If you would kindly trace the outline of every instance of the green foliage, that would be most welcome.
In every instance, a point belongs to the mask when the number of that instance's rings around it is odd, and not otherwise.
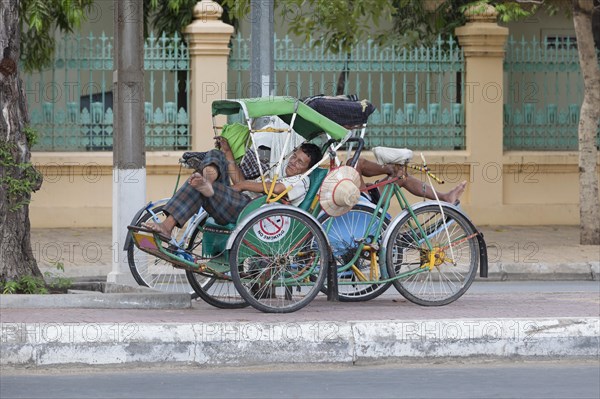
[[[4,294],[16,294],[19,289],[19,283],[16,281],[8,281],[4,282],[0,282],[0,291]]]
[[[21,32],[21,59],[27,72],[44,69],[50,65],[53,57],[55,40],[54,36],[56,30],[63,32],[72,32],[74,28],[78,28],[86,18],[86,14],[94,0],[20,0],[20,9],[19,28]]]
[[[45,281],[41,278],[28,275],[23,276],[16,280],[11,280],[0,282],[0,291],[3,294],[48,294],[48,290]]]
[[[30,203],[30,194],[38,188],[41,180],[41,176],[30,162],[18,163],[14,160],[13,152],[15,151],[15,145],[10,143],[0,143],[0,167],[4,172],[2,177],[0,177],[0,184],[7,193],[9,206],[9,210],[13,212]]]
[[[526,18],[534,14],[539,9],[539,4],[535,3],[521,3],[509,1],[510,2],[503,1],[479,0],[460,7],[460,11],[463,12],[468,8],[472,11],[482,13],[485,9],[485,5],[489,4],[493,5],[498,13],[498,18],[503,22],[508,22],[515,21]]]
[[[148,37],[148,32],[152,29],[159,34],[163,32],[170,36],[178,33],[181,37],[186,26],[192,22],[193,18],[193,9],[199,0],[144,0],[144,35]],[[222,18],[223,22],[234,25],[237,24],[232,12],[228,12],[228,8],[232,8],[237,6],[235,1],[217,1],[217,3],[221,3],[224,10]]]
[[[342,52],[347,53],[353,45],[362,40],[372,38],[379,41],[385,36],[386,32],[371,33],[380,26],[381,22],[386,20],[390,22],[394,9],[390,0],[280,0],[276,2],[276,7],[289,32],[306,40],[310,37],[314,38],[313,45],[324,45],[326,49],[335,53]],[[223,0],[223,5],[233,19],[240,19],[250,14],[250,0]]]
[[[0,293],[5,294],[48,294],[49,290],[62,292],[71,287],[73,282],[71,278],[68,278],[56,273],[46,272],[44,275],[46,279],[29,275],[23,276],[15,280],[0,281]],[[55,262],[54,265],[59,272],[64,272],[64,264],[61,262]]]
[[[437,4],[437,7],[433,7],[433,4],[417,0],[394,0],[393,3],[396,10],[393,16],[394,26],[394,34],[388,36],[388,41],[399,48],[412,47],[423,45],[430,46],[434,44],[439,36],[449,36],[454,35],[454,29],[465,24],[465,19],[464,15],[459,8],[469,3],[469,0],[447,0]]]
[[[282,12],[287,12],[287,18],[288,30],[294,34],[306,38],[310,36],[316,38],[314,45],[322,45],[330,51],[348,53],[353,45],[363,40],[371,38],[380,42],[388,33],[382,30],[376,31],[383,22],[391,23],[391,17],[395,10],[391,2],[386,0],[289,0],[283,2]],[[297,10],[290,14],[289,10]]]
[[[23,133],[25,134],[30,150],[38,141],[39,137],[38,133],[36,129],[31,127],[32,126],[25,126],[23,130]]]
[[[44,274],[46,280],[49,288],[52,290],[56,290],[63,291],[71,287],[73,283],[72,279],[61,275],[64,271],[64,263],[58,261],[54,263],[56,270],[61,273],[46,272]]]

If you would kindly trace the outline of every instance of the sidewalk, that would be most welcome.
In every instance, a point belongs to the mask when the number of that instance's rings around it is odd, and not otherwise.
[[[561,293],[467,293],[457,301],[444,307],[426,308],[409,303],[397,294],[384,296],[365,303],[329,303],[322,294],[305,308],[295,313],[278,315],[261,313],[251,308],[232,310],[216,309],[201,301],[194,301],[192,308],[181,310],[109,309],[2,309],[0,328],[0,367],[10,367],[99,365],[182,364],[200,366],[246,366],[285,363],[330,363],[363,364],[388,361],[412,362],[422,360],[450,361],[454,358],[513,359],[546,358],[555,359],[598,358],[600,345],[599,295],[596,291]],[[476,281],[473,286],[487,284]]]
[[[484,226],[480,228],[484,235],[488,248],[490,280],[558,280],[562,279],[577,280],[597,280],[600,272],[600,246],[580,246],[578,226]],[[112,229],[90,229],[74,228],[72,229],[32,229],[32,244],[33,252],[42,271],[56,272],[55,262],[63,262],[66,277],[106,276],[111,270],[112,257],[123,256],[123,251],[112,244]]]
[[[251,308],[235,310],[216,309],[201,301],[193,301],[189,309],[98,309],[82,308],[62,309],[20,308],[0,310],[0,367],[20,367],[86,364],[90,365],[170,363],[202,366],[219,365],[258,365],[268,363],[337,363],[360,364],[376,361],[416,361],[420,359],[485,358],[598,358],[600,354],[600,289],[597,281],[570,282],[571,292],[505,291],[504,287],[489,292],[484,281],[476,280],[471,289],[455,303],[441,307],[422,307],[412,304],[394,292],[364,303],[331,303],[321,294],[306,308],[291,314],[264,314]],[[577,227],[483,227],[489,248],[491,276],[497,279],[561,279],[598,280],[600,247],[582,247],[577,244]],[[34,251],[43,270],[54,270],[52,262],[64,262],[66,274],[73,277],[104,276],[111,270],[110,229],[33,230]]]

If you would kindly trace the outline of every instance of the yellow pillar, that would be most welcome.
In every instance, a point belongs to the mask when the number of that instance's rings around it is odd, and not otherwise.
[[[190,115],[192,142],[192,151],[202,151],[214,148],[211,105],[213,101],[227,98],[227,79],[229,48],[229,41],[235,29],[230,25],[226,24],[220,20],[223,10],[219,4],[211,0],[202,0],[195,5],[193,13],[194,19],[192,23],[186,27],[185,32],[191,60]]]
[[[491,213],[500,211],[503,203],[503,185],[502,180],[503,158],[503,63],[508,29],[500,26],[496,23],[497,13],[492,5],[470,7],[465,13],[468,21],[465,26],[456,29],[455,33],[464,52],[466,63],[464,98],[465,102],[466,148],[472,163],[470,172],[471,178],[469,193],[470,194],[468,211],[478,224],[492,223]]]

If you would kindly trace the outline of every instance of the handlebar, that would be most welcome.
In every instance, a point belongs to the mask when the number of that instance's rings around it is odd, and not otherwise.
[[[350,166],[354,167],[357,164],[359,156],[362,151],[364,147],[364,138],[355,137],[354,138],[350,138],[345,142],[358,142],[358,147],[353,157],[350,162]],[[330,139],[323,145],[322,150],[323,151],[324,151],[332,144],[338,141],[339,140],[334,139]]]
[[[351,138],[346,141],[349,142],[358,142],[358,147],[353,157],[350,162],[350,166],[354,167],[357,164],[359,156],[362,151],[364,147],[364,139],[359,137],[355,137],[357,138]]]

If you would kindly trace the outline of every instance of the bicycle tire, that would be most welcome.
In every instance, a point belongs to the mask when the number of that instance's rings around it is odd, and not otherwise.
[[[130,270],[135,280],[139,285],[148,287],[165,292],[185,292],[195,297],[197,292],[190,286],[188,279],[184,270],[175,268],[167,261],[157,258],[138,249],[132,241],[127,249],[127,257]],[[166,216],[163,210],[164,206],[159,206],[152,209],[152,211],[159,219],[164,220]],[[135,226],[139,226],[152,218],[151,212],[147,212],[140,217]],[[199,285],[205,284],[209,282],[203,276],[198,282]],[[176,237],[180,230],[178,229],[173,232]]]
[[[240,295],[252,306],[258,310],[268,313],[288,313],[296,311],[309,304],[319,292],[326,278],[330,254],[326,239],[319,224],[300,211],[290,207],[279,207],[261,212],[246,222],[234,240],[229,259],[233,281]]]
[[[384,245],[386,249],[386,265],[390,277],[395,277],[408,272],[416,272],[403,277],[398,277],[393,283],[398,292],[411,302],[424,306],[442,306],[455,301],[465,293],[474,280],[479,264],[479,253],[477,233],[465,216],[447,204],[442,204],[445,218],[442,218],[442,212],[436,203],[415,209],[414,214],[434,249],[430,251],[426,245],[423,235],[415,225],[414,218],[409,214],[405,215],[394,227]]]
[[[370,235],[366,231],[373,215],[374,209],[366,205],[358,204],[347,213],[341,216],[335,217],[326,233],[332,250],[333,258],[338,268],[347,264],[355,255],[359,245],[357,241]],[[373,299],[381,295],[391,286],[391,282],[369,285],[361,284],[338,284],[338,297],[340,302],[361,302]],[[365,273],[372,277],[370,253],[363,253],[354,265],[357,269],[349,269],[343,272],[338,272],[338,279],[339,283],[358,281],[363,278]],[[386,227],[392,221],[387,214],[377,244],[380,244]],[[319,222],[325,227],[331,216],[324,214],[319,217]],[[378,273],[378,278],[383,278],[382,273]],[[379,251],[375,254],[379,261]],[[376,225],[372,229],[373,236]]]
[[[185,271],[190,285],[196,294],[207,303],[215,307],[223,309],[237,309],[247,307],[248,303],[239,294],[232,280],[221,279],[211,275],[207,272],[202,274],[190,271]],[[203,232],[200,225],[192,234],[188,248],[189,251],[198,253],[200,256],[202,251],[201,244],[202,239],[197,236]],[[210,284],[203,284],[198,280],[198,276],[204,276],[210,278]]]

